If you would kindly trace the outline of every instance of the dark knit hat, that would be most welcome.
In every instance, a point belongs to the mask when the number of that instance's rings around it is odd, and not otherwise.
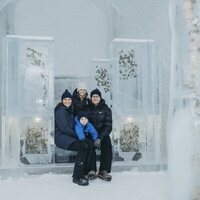
[[[94,89],[96,90],[91,91],[90,96],[91,97],[95,94],[97,94],[101,99],[101,93],[98,89]]]
[[[70,92],[66,89],[64,93],[63,93],[61,97],[61,101],[63,101],[64,98],[71,98],[72,100],[72,96]]]
[[[79,120],[83,117],[86,117],[88,120],[88,116],[87,112],[81,111],[80,111],[77,116]]]

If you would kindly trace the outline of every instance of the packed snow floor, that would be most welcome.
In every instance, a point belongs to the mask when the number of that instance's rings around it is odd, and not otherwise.
[[[116,173],[112,173],[114,179],[110,182],[106,182],[99,179],[94,180],[90,182],[89,186],[79,186],[73,183],[72,184],[71,175],[50,174],[35,176],[29,176],[18,178],[9,178],[5,180],[2,179],[0,182],[0,194],[2,200],[167,200],[167,174],[164,172],[120,172]]]

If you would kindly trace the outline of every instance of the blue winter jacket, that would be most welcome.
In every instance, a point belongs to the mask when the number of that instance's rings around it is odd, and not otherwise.
[[[80,140],[85,139],[86,134],[87,135],[90,135],[92,138],[94,142],[98,137],[98,133],[91,123],[89,121],[85,126],[81,124],[79,119],[78,118],[77,116],[75,119],[76,125],[75,123],[75,128],[76,134],[79,139]]]
[[[68,108],[61,103],[57,105],[54,112],[55,122],[55,136],[54,140],[57,147],[67,150],[72,143],[78,140],[78,139],[75,132],[75,121],[74,116],[73,116],[71,107]]]

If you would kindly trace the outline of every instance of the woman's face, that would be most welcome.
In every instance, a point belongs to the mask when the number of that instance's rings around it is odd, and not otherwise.
[[[78,92],[80,97],[84,97],[85,96],[87,91],[84,89],[79,89]]]
[[[70,107],[72,103],[72,99],[70,98],[65,98],[63,99],[63,103],[66,107]]]

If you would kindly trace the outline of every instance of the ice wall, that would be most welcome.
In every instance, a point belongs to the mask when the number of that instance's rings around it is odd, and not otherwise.
[[[168,161],[169,183],[169,188],[170,200],[182,199],[185,200],[197,200],[200,196],[200,179],[199,168],[200,164],[199,160],[200,154],[199,144],[200,138],[199,133],[200,129],[199,125],[200,121],[199,112],[200,101],[199,96],[199,75],[200,71],[199,67],[200,27],[199,15],[198,11],[200,5],[198,1],[184,0],[179,0],[170,2],[170,16],[172,35],[172,39],[171,64],[170,101],[168,127]]]
[[[13,2],[9,3],[9,1],[4,1],[0,6],[0,42],[0,80],[1,84],[0,85],[2,85],[2,73],[4,58],[5,51],[3,41],[3,37],[5,37],[5,35],[11,33],[9,32],[13,31],[13,15],[12,15],[14,7],[14,3]],[[0,98],[0,115],[2,115],[2,98]],[[2,118],[0,118],[0,128],[2,125]],[[0,87],[0,93],[2,97],[2,87]],[[1,129],[0,132],[0,140],[2,140],[1,135]],[[1,150],[1,145],[0,147],[0,152]]]
[[[15,13],[15,18],[14,22],[15,26],[15,31],[13,34],[21,35],[44,36],[51,36],[56,39],[54,47],[55,51],[55,75],[79,75],[86,76],[89,74],[90,66],[90,60],[93,58],[107,58],[109,48],[107,19],[103,12],[89,0],[84,1],[80,0],[72,1],[74,0],[42,0],[44,1],[36,0],[21,0],[16,4]]]

